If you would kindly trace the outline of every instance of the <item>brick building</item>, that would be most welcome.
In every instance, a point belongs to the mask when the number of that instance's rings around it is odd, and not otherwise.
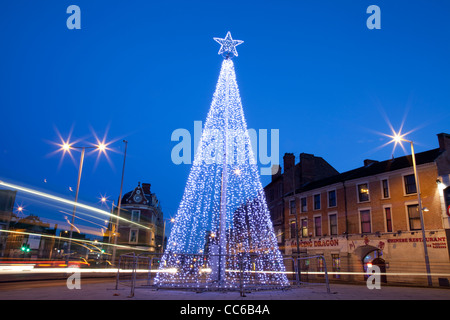
[[[295,164],[295,155],[291,153],[286,153],[283,158],[284,173],[280,166],[276,167],[272,176],[272,180],[265,188],[266,197],[278,242],[281,251],[284,252],[285,234],[285,196],[290,193],[293,193],[295,182],[295,190],[306,183],[332,176],[339,173],[321,157],[317,157],[311,154],[301,153],[299,157],[299,162]]]
[[[336,279],[355,281],[365,280],[364,272],[369,264],[377,264],[386,274],[383,280],[389,283],[403,283],[426,284],[425,260],[418,204],[417,190],[414,178],[411,155],[383,161],[365,160],[362,167],[325,178],[303,184],[283,197],[284,205],[285,254],[299,253],[304,255],[323,254],[327,262],[328,269]],[[438,135],[439,148],[415,154],[423,207],[425,207],[424,220],[428,252],[434,284],[447,285],[450,271],[449,251],[450,221],[448,210],[450,203],[449,195],[450,175],[450,135],[443,133]],[[322,267],[306,263],[304,267],[312,271]]]

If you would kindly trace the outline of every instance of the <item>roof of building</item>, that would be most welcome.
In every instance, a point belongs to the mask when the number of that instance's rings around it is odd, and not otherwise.
[[[142,192],[142,193],[149,202],[148,201],[148,205],[152,205],[152,195],[153,195],[150,190],[150,184],[146,183],[143,183],[141,187],[141,183],[139,182],[137,187],[136,187],[132,190],[128,192],[123,195],[121,200],[121,204],[124,205],[128,204],[127,201],[133,194],[134,193],[136,189],[140,189]]]
[[[307,183],[296,190],[296,193],[312,190],[337,183],[360,178],[384,173],[407,168],[412,166],[412,157],[410,155],[378,162],[379,161],[370,161],[370,163],[365,166],[348,171],[326,178]],[[415,154],[416,164],[419,165],[434,162],[442,152],[439,148]],[[290,193],[286,195],[292,195],[292,191]]]

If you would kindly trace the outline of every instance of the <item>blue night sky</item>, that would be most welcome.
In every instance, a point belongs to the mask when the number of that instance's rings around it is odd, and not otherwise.
[[[205,121],[220,70],[222,59],[217,53],[220,47],[212,37],[224,37],[229,30],[234,39],[245,40],[237,49],[240,56],[235,59],[236,74],[248,127],[256,129],[280,129],[279,159],[288,151],[298,155],[303,152],[321,156],[340,172],[362,166],[364,159],[384,160],[392,156],[392,144],[380,149],[389,139],[378,133],[391,133],[387,118],[397,130],[404,123],[403,132],[413,131],[407,138],[414,140],[417,152],[438,148],[436,133],[450,132],[450,25],[448,21],[449,0],[385,1],[346,0],[288,1],[102,1],[37,1],[3,1],[0,13],[0,104],[1,108],[0,145],[0,179],[73,199],[77,178],[79,152],[73,152],[74,160],[54,151],[59,148],[51,143],[70,137],[80,145],[96,142],[94,134],[110,143],[108,159],[87,152],[80,190],[80,202],[100,206],[100,193],[115,201],[119,195],[124,146],[122,139],[128,140],[124,187],[124,194],[140,182],[149,182],[160,200],[166,217],[174,216],[182,196],[190,165],[175,165],[171,159],[171,150],[178,143],[171,140],[172,131],[183,127],[193,133],[194,121]],[[366,27],[367,7],[374,4],[381,8],[381,30],[370,30]],[[66,8],[73,3],[81,8],[81,30],[68,30]],[[44,212],[18,196],[28,212],[44,216]],[[399,147],[393,154],[401,157],[405,152]],[[263,176],[263,186],[270,182],[270,177]],[[54,219],[64,221],[63,216],[54,215]]]

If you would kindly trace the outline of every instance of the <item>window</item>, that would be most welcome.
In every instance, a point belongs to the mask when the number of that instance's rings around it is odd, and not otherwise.
[[[328,192],[328,207],[336,207],[336,190],[333,190]]]
[[[314,210],[320,210],[321,206],[321,199],[320,194],[316,194],[315,196],[314,194]]]
[[[393,231],[392,222],[391,208],[389,207],[385,207],[384,210],[385,213],[386,229],[387,232],[391,232]]]
[[[290,214],[292,215],[296,213],[296,207],[295,200],[292,200],[289,202],[290,206]]]
[[[417,204],[413,205],[408,205],[407,208],[408,213],[409,225],[411,231],[416,230],[421,230],[421,224],[419,211],[418,206]]]
[[[388,180],[387,179],[383,179],[385,180],[382,180],[382,184],[383,198],[388,198],[390,197],[389,188]]]
[[[371,233],[371,225],[370,210],[361,210],[360,213],[361,229],[361,233]]]
[[[340,262],[340,258],[339,254],[331,254],[332,262],[333,279],[334,278],[340,278],[340,277],[339,273],[341,269]]]
[[[323,277],[324,275],[325,268],[324,267],[324,263],[323,259],[319,258],[318,260],[317,258],[317,272],[320,273],[316,276],[320,277]]]
[[[330,214],[329,217],[330,231],[330,235],[336,235],[338,234],[337,225],[337,214]]]
[[[412,175],[408,175],[404,176],[405,190],[406,194],[412,194],[417,193],[416,183],[415,182],[415,178],[414,174],[410,174]]]
[[[305,197],[301,198],[301,212],[307,212],[307,199],[308,198]]]
[[[366,183],[362,184],[359,184],[358,187],[358,198],[359,202],[364,202],[369,201],[369,191],[368,184]]]
[[[301,233],[302,237],[308,237],[308,225],[307,218],[302,218],[301,221]]]
[[[314,220],[315,236],[322,236],[322,225],[321,216],[316,216],[315,215]]]
[[[297,236],[297,225],[295,220],[291,220],[293,221],[290,221],[290,232],[291,238],[296,238]]]
[[[131,219],[132,222],[139,222],[140,220],[140,210],[132,210]]]
[[[138,239],[138,230],[136,229],[131,229],[130,231],[129,238],[129,242],[132,243],[137,243]]]

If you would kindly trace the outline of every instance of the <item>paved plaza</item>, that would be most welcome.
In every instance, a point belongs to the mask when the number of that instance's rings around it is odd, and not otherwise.
[[[198,301],[225,300],[237,301],[262,300],[378,300],[450,300],[450,289],[438,288],[405,287],[383,286],[379,289],[369,290],[365,285],[330,284],[331,294],[327,293],[325,285],[317,285],[285,290],[263,291],[247,293],[245,297],[241,297],[239,292],[204,292],[198,293],[190,291],[166,290],[157,290],[146,288],[136,288],[134,296],[130,297],[130,287],[121,285],[115,291],[115,281],[111,279],[82,279],[80,289],[69,289],[64,280],[42,281],[31,281],[4,283],[0,283],[0,300],[7,300],[194,300]]]

